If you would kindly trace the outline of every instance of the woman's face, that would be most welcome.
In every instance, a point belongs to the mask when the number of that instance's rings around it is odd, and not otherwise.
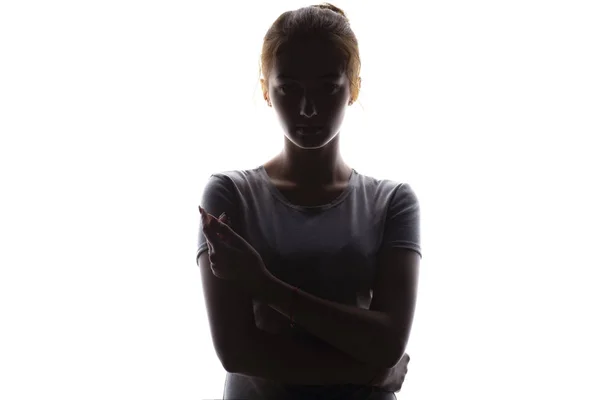
[[[299,147],[306,148],[319,148],[324,146],[337,136],[344,118],[345,111],[350,99],[350,83],[346,75],[344,54],[333,43],[320,39],[299,39],[281,46],[269,77],[268,95],[275,110],[287,138]]]

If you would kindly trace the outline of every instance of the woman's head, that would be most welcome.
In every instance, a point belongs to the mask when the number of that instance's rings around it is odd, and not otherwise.
[[[263,77],[261,84],[264,98],[275,110],[288,138],[302,147],[313,147],[307,142],[314,142],[315,147],[323,146],[337,135],[345,114],[345,108],[357,99],[360,88],[360,59],[357,40],[343,11],[330,4],[326,4],[302,8],[286,12],[279,16],[265,35],[261,56],[261,69]],[[318,126],[323,128],[320,133],[314,134],[308,129],[303,131],[298,129],[298,125]]]

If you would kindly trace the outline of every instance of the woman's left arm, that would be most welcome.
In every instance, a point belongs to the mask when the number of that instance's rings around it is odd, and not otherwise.
[[[294,322],[305,330],[358,360],[378,367],[391,368],[398,363],[404,353],[410,334],[416,303],[420,257],[417,252],[404,248],[388,247],[381,250],[378,258],[371,305],[368,310],[323,299],[298,289],[294,295],[295,287],[288,284],[271,275],[264,282],[264,287],[255,293],[256,297],[289,318],[292,312]],[[289,308],[293,293],[293,309]]]
[[[244,239],[219,219],[203,213],[203,230],[213,251],[209,257],[214,275],[224,279],[232,279],[240,283],[255,297],[289,318],[292,313],[294,321],[308,332],[358,360],[377,367],[390,368],[397,364],[404,353],[410,332],[415,308],[420,257],[417,252],[409,249],[385,246],[378,253],[372,300],[369,310],[329,301],[299,290],[294,294],[296,288],[278,279],[267,270],[259,253]],[[293,309],[289,310],[293,293],[294,299]]]

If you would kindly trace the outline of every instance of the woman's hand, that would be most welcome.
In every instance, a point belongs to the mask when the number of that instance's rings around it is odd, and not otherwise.
[[[408,370],[408,365],[410,358],[408,354],[404,353],[403,355],[396,365],[391,368],[388,368],[383,371],[382,372],[372,385],[381,388],[386,391],[392,392],[396,392],[400,390],[404,381],[406,374]]]
[[[223,216],[219,219],[207,213],[203,208],[199,207],[203,223],[203,232],[206,238],[209,251],[209,258],[213,274],[218,278],[236,281],[253,294],[259,292],[270,275],[259,253],[245,240],[223,222],[227,216]]]

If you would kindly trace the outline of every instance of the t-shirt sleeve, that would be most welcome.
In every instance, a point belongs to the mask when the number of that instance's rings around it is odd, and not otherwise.
[[[200,206],[206,210],[210,214],[218,218],[224,211],[231,220],[232,229],[238,220],[238,209],[237,205],[235,187],[230,178],[222,174],[212,174],[204,188],[201,198]],[[198,211],[199,223],[196,258],[196,263],[198,266],[200,254],[207,250],[206,236],[203,233],[202,219]]]
[[[408,248],[417,252],[422,258],[420,236],[420,208],[418,199],[415,193],[412,189],[409,184],[401,183],[395,190],[389,205],[387,212],[383,238],[381,247],[393,247]]]

